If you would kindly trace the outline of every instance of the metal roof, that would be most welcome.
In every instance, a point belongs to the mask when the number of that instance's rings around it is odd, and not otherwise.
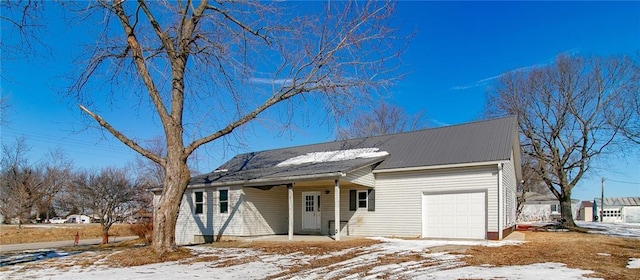
[[[326,162],[284,166],[283,167],[271,166],[264,168],[244,168],[230,170],[218,169],[223,171],[216,171],[191,178],[190,185],[194,186],[201,185],[234,185],[238,184],[249,185],[253,184],[266,185],[277,185],[291,182],[293,180],[299,181],[308,180],[332,179],[357,169],[383,161],[385,157],[377,157],[375,158],[362,158],[340,161]]]
[[[613,198],[605,197],[604,200],[604,206],[640,206],[640,197],[621,197]],[[595,204],[600,205],[601,199],[599,198],[595,198],[594,201]]]
[[[348,172],[356,168],[362,167],[364,162],[370,165],[381,162],[373,170],[377,170],[485,162],[507,160],[511,159],[511,151],[518,139],[515,116],[506,117],[451,126],[420,130],[402,133],[330,142],[240,154],[220,166],[217,170],[226,170],[226,172],[213,172],[192,178],[190,184],[203,184],[215,182],[236,182],[244,180],[255,180],[261,178],[272,178],[290,176],[298,176],[316,174],[326,174],[334,172]],[[320,163],[309,165],[298,165],[283,167],[276,167],[277,164],[290,158],[310,153],[354,149],[358,148],[377,148],[381,151],[386,151],[389,155],[383,158],[371,159],[358,159],[327,163]]]

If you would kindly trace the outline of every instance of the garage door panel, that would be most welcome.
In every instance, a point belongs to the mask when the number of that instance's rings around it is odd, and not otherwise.
[[[486,197],[485,192],[470,192],[466,193],[430,194],[423,194],[423,237],[446,238],[461,238],[484,239],[486,234]]]

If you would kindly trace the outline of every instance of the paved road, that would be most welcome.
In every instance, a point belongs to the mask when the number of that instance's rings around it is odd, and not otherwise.
[[[60,241],[48,242],[32,243],[12,244],[0,245],[0,252],[20,251],[41,249],[45,249],[65,247],[72,247],[74,242],[72,239],[68,241]],[[93,245],[100,244],[102,241],[101,237],[97,239],[82,239],[78,242],[80,246],[89,245]],[[109,242],[110,243],[116,243],[131,240],[137,239],[137,236],[115,237],[111,236]]]

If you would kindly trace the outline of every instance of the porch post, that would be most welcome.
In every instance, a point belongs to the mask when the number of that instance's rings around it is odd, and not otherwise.
[[[293,210],[294,206],[293,199],[293,184],[287,184],[288,194],[288,239],[290,242],[293,238],[294,220],[294,214]]]
[[[341,226],[340,219],[340,189],[339,180],[335,178],[334,191],[334,219],[335,237],[334,237],[336,241],[340,241],[340,224]]]

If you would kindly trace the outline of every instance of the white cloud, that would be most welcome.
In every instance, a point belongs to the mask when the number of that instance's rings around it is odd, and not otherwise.
[[[290,79],[275,79],[265,78],[261,78],[253,77],[255,78],[250,78],[251,83],[260,84],[277,85],[281,85],[290,84],[292,80]]]
[[[508,73],[513,73],[523,71],[527,71],[531,69],[548,65],[552,64],[555,60],[555,56],[554,58],[548,60],[542,63],[518,68],[504,72],[500,74],[486,78],[481,79],[473,83],[465,85],[454,86],[450,89],[455,90],[465,90],[473,88],[487,85],[491,82],[502,77],[503,76]],[[569,50],[561,53],[567,54],[571,56],[578,54],[579,50],[574,48]]]

